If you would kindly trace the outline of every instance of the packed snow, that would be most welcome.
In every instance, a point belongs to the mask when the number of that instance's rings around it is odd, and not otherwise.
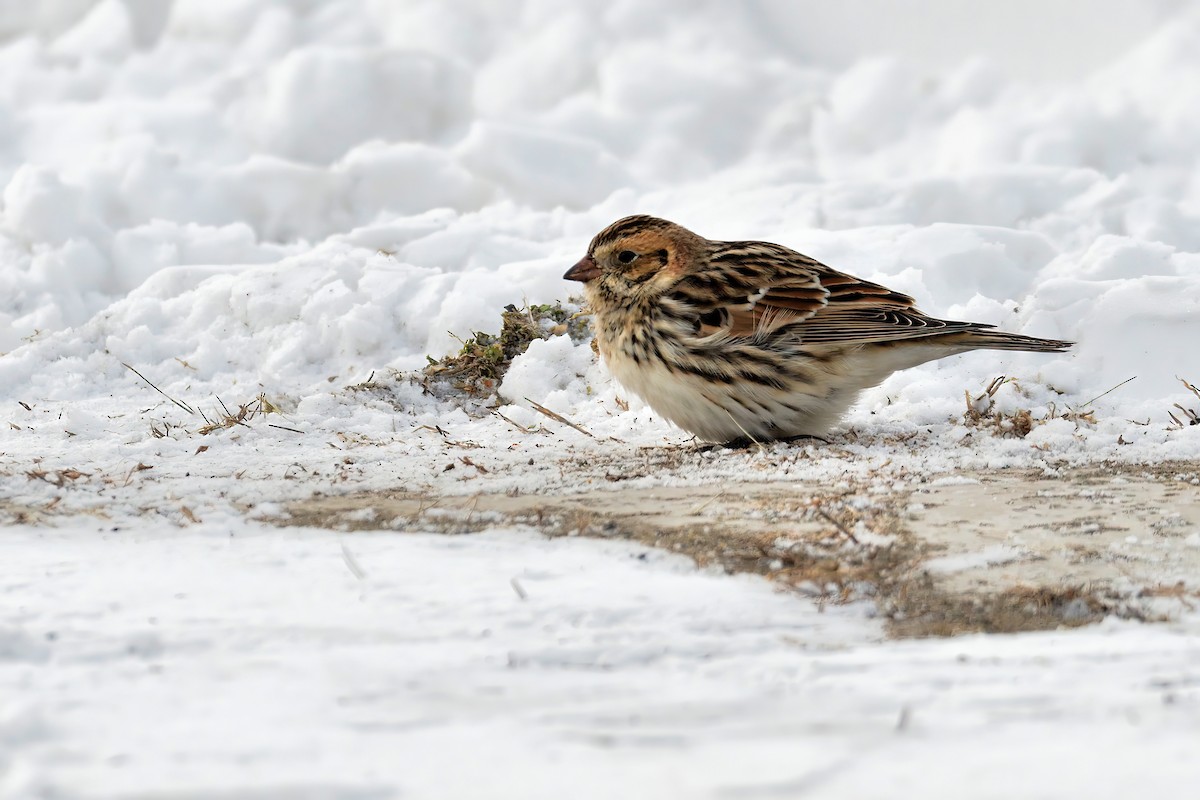
[[[549,538],[502,522],[475,536],[276,529],[287,502],[321,493],[403,488],[434,493],[577,491],[690,441],[613,382],[586,340],[559,335],[534,342],[499,383],[495,410],[428,390],[410,377],[478,331],[498,333],[503,307],[575,301],[562,275],[602,227],[626,213],[656,213],[716,239],[768,239],[914,296],[926,313],[1079,343],[1066,354],[975,353],[905,371],[863,394],[830,446],[704,454],[621,485],[787,481],[794,470],[829,483],[873,471],[951,477],[961,470],[1200,460],[1200,425],[1188,425],[1200,360],[1200,12],[1180,2],[1013,2],[994,9],[936,0],[890,5],[804,2],[380,0],[0,0],[0,521],[0,797],[648,797],[1111,796],[1175,792],[1200,780],[1200,620],[1189,614],[1157,628],[1112,620],[1082,631],[889,643],[868,603],[822,608],[756,578],[723,576],[635,544]],[[986,413],[1030,413],[1027,437],[982,433],[965,422],[964,391]],[[273,413],[202,436],[200,429],[264,395]],[[530,400],[579,426],[546,418]]]

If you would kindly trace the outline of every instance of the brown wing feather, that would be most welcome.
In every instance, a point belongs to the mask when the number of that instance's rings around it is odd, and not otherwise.
[[[825,306],[828,293],[818,278],[816,269],[822,265],[784,247],[762,242],[722,242],[711,256],[707,267],[682,278],[675,288],[675,297],[700,312],[700,336],[723,332],[735,336],[763,335],[779,327],[813,315]]]
[[[926,316],[916,311],[881,308],[849,308],[823,311],[794,327],[803,342],[817,344],[861,344],[923,338],[962,331],[989,328],[994,326],[972,323],[942,320]]]
[[[884,286],[860,279],[850,275],[836,271],[822,265],[822,270],[818,276],[821,285],[829,291],[829,305],[864,303],[891,308],[915,310],[915,301],[910,296],[891,290]]]
[[[698,334],[707,335],[723,332],[736,337],[760,337],[773,335],[785,329],[803,342],[856,344],[921,338],[988,326],[940,320],[921,313],[910,296],[832,269],[815,260],[784,247],[762,242],[718,242],[708,268],[681,281],[679,291],[692,305],[702,310]]]
[[[979,327],[970,323],[953,322],[929,317],[916,308],[914,298],[879,285],[822,266],[815,276],[828,293],[822,306],[804,319],[791,321],[790,328],[804,342],[828,344],[837,343],[849,344],[892,341],[921,338]],[[767,315],[775,305],[774,293],[769,291],[756,306],[757,314]]]

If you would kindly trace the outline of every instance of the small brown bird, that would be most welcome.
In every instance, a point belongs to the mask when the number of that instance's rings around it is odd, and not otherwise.
[[[991,325],[935,319],[922,313],[908,296],[834,270],[787,247],[760,241],[711,241],[669,221],[641,214],[616,221],[594,237],[586,254],[563,278],[582,282],[594,316],[599,351],[615,377],[665,418],[707,441],[736,443],[815,436],[825,433],[852,404],[861,390],[878,384],[895,371],[974,349],[1063,352],[1073,343],[995,331]]]

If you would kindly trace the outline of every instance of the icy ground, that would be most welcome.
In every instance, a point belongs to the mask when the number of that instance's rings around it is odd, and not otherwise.
[[[544,535],[497,516],[478,534],[446,537],[434,507],[438,496],[561,494],[670,485],[710,486],[715,503],[741,481],[818,483],[866,508],[874,496],[972,470],[1029,469],[1067,480],[1079,464],[1166,465],[1192,488],[1200,455],[1199,399],[1183,383],[1200,381],[1200,16],[1181,2],[1010,2],[999,8],[920,0],[893,11],[869,2],[704,2],[413,0],[0,0],[0,681],[0,798],[773,797],[1025,797],[1178,795],[1200,782],[1200,615],[1190,611],[1200,578],[1184,579],[1179,607],[1161,624],[1113,620],[1067,632],[893,641],[871,602],[825,604],[633,543]],[[498,332],[501,308],[569,300],[561,275],[604,224],[633,211],[663,215],[713,238],[768,238],[913,295],[927,312],[1080,343],[1069,355],[975,354],[905,372],[866,394],[829,445],[704,454],[612,383],[586,343],[561,335],[534,342],[499,385],[498,414],[410,378],[476,331]],[[396,489],[430,497],[431,506],[396,530],[362,533],[278,526],[294,503],[318,496]],[[1179,527],[1133,531],[1129,548],[1200,547],[1200,531]],[[527,400],[562,414],[588,434],[542,416]],[[243,407],[264,412],[220,428]],[[978,400],[997,375],[1014,379]]]

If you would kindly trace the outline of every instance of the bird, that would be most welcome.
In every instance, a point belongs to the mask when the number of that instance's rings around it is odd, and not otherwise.
[[[615,221],[592,238],[585,256],[566,272],[563,279],[582,282],[600,356],[618,382],[645,401],[658,414],[702,440],[734,447],[774,440],[821,438],[835,426],[863,390],[879,384],[894,372],[937,359],[979,349],[1057,353],[1069,350],[1073,342],[1006,333],[989,324],[944,320],[925,315],[907,295],[833,269],[788,247],[763,241],[711,241],[678,224],[654,216],[633,215]]]

